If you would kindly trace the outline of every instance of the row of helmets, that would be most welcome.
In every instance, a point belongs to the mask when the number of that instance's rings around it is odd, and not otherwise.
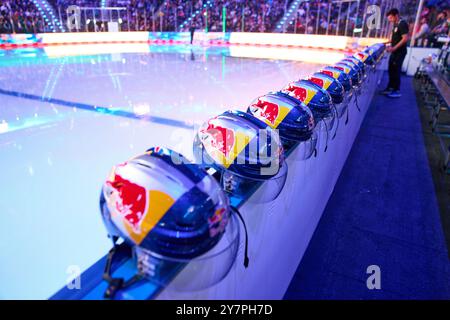
[[[303,147],[302,158],[307,160],[316,150],[317,128],[333,135],[354,91],[361,87],[370,69],[381,59],[385,48],[383,44],[377,44],[344,59],[332,66],[328,66],[303,79],[292,82],[280,91],[269,93],[253,101],[246,111],[228,111],[207,121],[198,131],[193,145],[196,163],[192,163],[180,154],[165,148],[155,147],[113,168],[101,191],[100,206],[103,220],[114,246],[109,253],[103,277],[109,284],[105,297],[113,297],[118,290],[131,286],[138,280],[144,279],[160,283],[181,266],[194,265],[189,278],[191,282],[201,283],[195,289],[207,287],[221,280],[228,272],[235,259],[239,245],[239,225],[236,217],[242,219],[237,209],[231,206],[230,198],[248,197],[263,182],[274,182],[264,200],[272,200],[280,193],[287,174],[287,166],[284,160],[284,150],[294,147]],[[112,259],[117,252],[119,238],[132,249],[137,267],[137,275],[126,281],[111,274]],[[208,257],[221,257],[224,261],[217,263],[216,270],[203,275],[195,261],[208,261]],[[248,258],[246,253],[244,265],[248,266]],[[201,278],[194,280],[199,273]]]

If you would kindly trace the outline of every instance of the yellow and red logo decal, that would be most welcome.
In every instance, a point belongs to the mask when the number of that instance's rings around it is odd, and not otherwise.
[[[359,52],[355,54],[357,56],[355,57],[359,59],[363,62],[367,61],[365,60],[370,56],[366,53],[362,52]]]
[[[263,121],[268,125],[273,128],[277,128],[282,122],[291,110],[290,107],[270,102],[263,98],[259,98],[257,102],[251,105],[250,108],[254,116]]]
[[[112,207],[111,214],[111,218],[122,230],[122,232],[126,233],[136,244],[140,244],[147,235],[156,225],[174,203],[175,199],[163,192],[156,190],[148,190],[139,184],[123,178],[114,167],[111,175],[107,182],[110,188],[110,194],[108,200],[108,204]],[[125,164],[117,167],[118,168],[125,166]]]
[[[332,83],[333,82],[329,79],[312,76],[308,79],[322,88],[326,90],[327,90]]]
[[[224,232],[226,226],[228,221],[228,219],[227,214],[226,216],[227,210],[224,208],[220,208],[218,209],[217,209],[212,217],[208,218],[208,222],[209,228],[210,237],[213,237],[220,233]]]
[[[339,65],[338,66],[334,66],[338,69],[343,71],[347,74],[349,74],[351,72],[351,68],[347,66]]]
[[[314,89],[301,86],[298,86],[294,84],[290,84],[287,89],[289,91],[294,95],[294,97],[298,99],[308,105],[309,103],[317,93],[317,90],[314,90]]]
[[[340,75],[340,72],[336,71],[326,70],[322,70],[322,74],[323,73],[332,77],[335,79],[338,79]]]
[[[226,168],[228,168],[256,135],[256,133],[251,130],[243,131],[245,130],[234,130],[234,129],[221,126],[216,117],[208,121],[207,126],[201,129],[200,132],[202,135],[202,141],[206,150],[213,159],[215,161],[221,164]]]

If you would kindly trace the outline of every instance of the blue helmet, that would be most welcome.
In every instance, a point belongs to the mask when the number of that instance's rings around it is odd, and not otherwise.
[[[364,71],[359,64],[358,64],[353,60],[346,58],[338,62],[340,63],[344,63],[351,67],[352,68],[357,72],[359,76],[360,81],[361,83],[364,78]]]
[[[308,76],[306,79],[311,81],[322,88],[326,90],[330,95],[334,104],[339,104],[343,102],[345,92],[343,87],[341,83],[332,77],[323,73],[317,72],[312,75]]]
[[[339,62],[333,66],[343,71],[347,74],[348,74],[352,81],[352,85],[354,86],[358,86],[361,85],[362,81],[362,77],[361,79],[358,72],[355,68],[348,63],[344,62]]]
[[[378,61],[378,52],[376,47],[370,46],[363,50],[363,52],[367,53],[373,61],[372,65],[373,64],[376,64]]]
[[[352,82],[350,77],[343,71],[339,69],[332,66],[327,66],[322,69],[319,72],[323,73],[332,77],[340,82],[343,86],[345,91],[347,92],[351,91],[352,87]]]
[[[165,257],[183,259],[192,259],[210,250],[221,239],[229,219],[230,211],[228,200],[217,181],[198,166],[187,161],[182,155],[167,149],[157,147],[150,149],[144,153],[112,168],[109,177],[103,185],[100,200],[100,208],[109,236],[114,238],[121,237],[130,247],[138,248],[141,255],[151,252]]]
[[[309,80],[301,79],[302,80],[295,81],[289,84],[283,91],[289,95],[299,100],[304,103],[307,107],[311,109],[316,123],[321,120],[333,114],[333,107],[334,107],[332,99],[329,93],[324,89],[320,87],[313,82]]]
[[[249,113],[238,111],[228,111],[211,119],[201,126],[197,133],[194,143],[195,148],[194,152],[197,160],[212,167],[221,172],[225,171],[247,179],[267,180],[277,175],[279,167],[284,160],[283,150],[278,132],[274,130],[264,122],[258,119]],[[276,170],[262,174],[262,170],[276,167]]]
[[[373,58],[375,62],[379,62],[383,55],[385,50],[385,44],[383,43],[377,43],[365,49],[364,51],[370,54]]]
[[[374,57],[369,53],[365,51],[361,51],[356,53],[353,55],[356,59],[358,59],[367,65],[373,66],[375,63]]]
[[[315,125],[313,115],[310,109],[305,104],[298,100],[293,98],[286,94],[281,92],[272,92],[258,98],[248,107],[247,112],[264,122],[272,128],[277,130],[278,128],[280,137],[284,141],[305,141],[311,138]]]
[[[361,60],[354,58],[356,57],[350,56],[345,57],[342,61],[346,61],[351,62],[357,65],[361,71],[363,76],[365,73],[365,65]]]

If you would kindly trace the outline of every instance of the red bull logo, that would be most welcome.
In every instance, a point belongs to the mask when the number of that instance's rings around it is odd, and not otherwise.
[[[227,224],[228,220],[226,213],[227,212],[225,208],[220,208],[215,211],[214,215],[209,218],[208,219],[210,237],[214,237],[224,231]]]
[[[346,74],[350,73],[351,69],[349,67],[339,66],[341,65],[336,65],[335,68],[336,68],[346,73]]]
[[[317,92],[315,89],[301,85],[298,85],[294,83],[288,86],[287,90],[290,91],[293,96],[303,102],[307,105],[310,102]]]
[[[368,54],[362,53],[364,52],[360,52],[356,54],[356,57],[362,61],[363,62],[365,62],[368,57]]]
[[[167,151],[165,149],[158,146],[157,146],[146,152],[149,156],[150,155],[154,153],[157,154],[161,154],[159,155],[165,154],[163,153]]]
[[[344,72],[345,72],[344,68],[341,66],[334,66],[335,68],[340,70]]]
[[[339,73],[330,71],[331,70],[324,70],[321,72],[336,79],[338,79],[339,75]]]
[[[218,150],[227,158],[229,154],[232,149],[233,149],[235,141],[234,132],[233,130],[212,124],[210,120],[206,129],[202,129],[201,132],[207,134],[210,141],[210,145],[214,148]]]
[[[315,76],[311,76],[309,79],[309,80],[317,85],[322,88],[326,90],[329,88],[332,83],[332,80],[331,80],[326,77],[319,75]]]
[[[121,177],[120,175],[116,173],[112,181],[107,182],[114,191],[112,193],[116,193],[114,198],[115,202],[114,204],[117,211],[122,217],[132,228],[137,234],[140,230],[140,224],[146,211],[147,202],[146,189],[139,185]],[[127,164],[123,164],[118,167],[122,167]]]
[[[313,129],[315,125],[314,118],[311,116],[310,118],[309,116],[308,123],[309,130],[312,130]]]
[[[163,191],[151,189],[152,182],[146,179],[145,186],[137,182],[133,179],[129,179],[129,175],[134,176],[136,173],[131,162],[127,162],[118,166],[114,167],[109,178],[106,183],[107,187],[107,203],[111,214],[111,218],[119,229],[131,240],[138,244],[140,244],[151,230],[155,227],[162,217],[165,215],[175,202],[177,198]]]
[[[315,77],[311,77],[309,80],[323,88],[324,84],[324,81],[322,79]]]
[[[255,112],[255,116],[259,118],[263,118],[267,120],[274,126],[279,114],[279,107],[277,104],[266,101],[258,100],[257,103],[253,104],[251,107],[255,108],[252,111],[257,109],[257,112]]]
[[[297,87],[292,90],[292,91],[294,94],[300,101],[304,102],[307,96],[307,90],[305,88]]]

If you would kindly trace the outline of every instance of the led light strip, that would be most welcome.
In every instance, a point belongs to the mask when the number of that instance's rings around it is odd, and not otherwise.
[[[186,25],[190,23],[192,19],[194,19],[197,15],[201,14],[201,11],[199,10],[197,10],[186,20],[179,26],[179,30],[180,30],[186,26]],[[203,8],[206,9],[207,7],[212,8],[213,3],[210,0],[206,2],[207,3],[203,5]]]
[[[301,0],[296,0],[294,1],[293,1],[288,11],[282,18],[279,22],[275,30],[278,32],[281,32],[283,27],[287,21],[287,20],[294,12],[295,9],[296,11],[298,7],[301,2]],[[292,20],[291,23],[292,25]]]
[[[54,15],[53,10],[53,8],[48,3],[46,0],[32,0],[32,1],[37,8],[47,25],[51,28],[52,32],[65,32],[65,30],[61,24],[61,23],[58,18]],[[54,24],[58,27],[58,30],[55,29],[55,25]],[[51,20],[51,21],[49,19],[48,15],[50,16]],[[52,20],[55,23],[51,23]]]

